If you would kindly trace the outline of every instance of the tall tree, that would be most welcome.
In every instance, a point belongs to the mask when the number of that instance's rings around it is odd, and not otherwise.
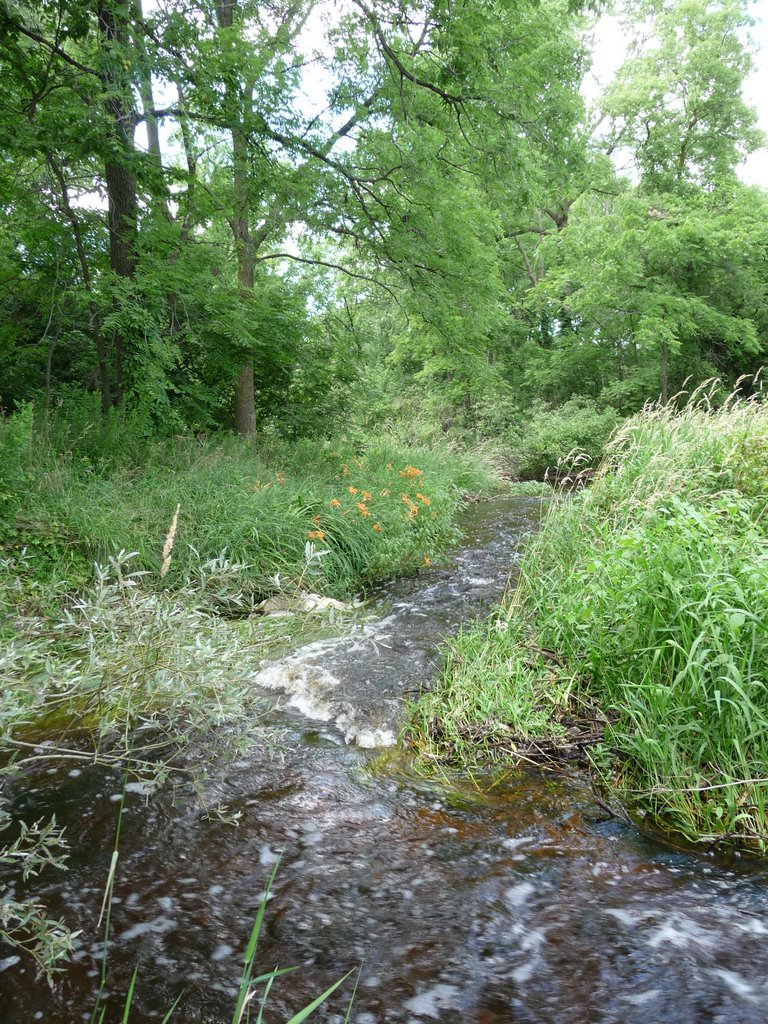
[[[638,0],[627,5],[632,25],[642,25],[650,39],[623,65],[601,103],[611,123],[610,148],[629,150],[642,181],[649,190],[665,191],[690,185],[709,186],[732,173],[739,162],[762,143],[755,111],[743,100],[743,81],[753,65],[750,50],[744,40],[745,31],[751,23],[748,0],[721,0],[714,4],[705,0]]]

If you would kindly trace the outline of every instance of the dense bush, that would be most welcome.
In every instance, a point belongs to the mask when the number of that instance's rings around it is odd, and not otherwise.
[[[599,409],[591,399],[573,398],[556,410],[540,403],[536,405],[510,439],[512,465],[517,476],[523,479],[542,479],[568,472],[574,464],[580,467],[597,465],[603,453],[606,443],[619,422],[619,417],[613,408]]]

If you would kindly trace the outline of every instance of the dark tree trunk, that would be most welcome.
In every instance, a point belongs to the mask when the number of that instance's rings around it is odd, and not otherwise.
[[[226,94],[229,108],[233,115],[232,127],[233,153],[233,213],[230,223],[235,243],[238,271],[238,283],[242,292],[251,293],[254,287],[254,275],[253,252],[249,226],[248,155],[247,137],[242,127],[248,97],[240,92],[235,85],[228,81],[226,87]],[[253,363],[250,361],[240,366],[236,382],[235,405],[235,427],[241,435],[253,437],[256,431]],[[227,29],[232,28],[238,0],[217,0],[216,8],[219,27]]]
[[[91,326],[94,336],[97,355],[99,380],[101,396],[102,412],[106,415],[112,405],[111,389],[106,349],[101,324],[101,318],[93,293],[92,282],[89,265],[83,242],[80,220],[70,202],[69,191],[63,168],[52,154],[48,154],[48,162],[60,186],[63,207],[65,214],[71,225],[84,287],[88,294],[91,317]]]
[[[109,144],[105,161],[105,178],[108,200],[108,220],[111,270],[119,277],[130,278],[134,275],[136,263],[136,244],[137,190],[134,139],[134,116],[130,96],[130,83],[114,69],[120,64],[117,54],[122,47],[127,53],[130,45],[130,6],[125,0],[100,0],[98,7],[98,21],[105,53],[103,79],[106,95],[105,108],[109,118]],[[120,403],[124,390],[124,364],[125,342],[120,330],[113,333],[115,368],[115,399]]]

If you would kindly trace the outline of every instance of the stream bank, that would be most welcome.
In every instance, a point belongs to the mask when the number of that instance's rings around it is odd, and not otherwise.
[[[540,516],[539,500],[507,497],[465,509],[465,543],[451,567],[382,585],[375,594],[376,617],[351,636],[319,642],[262,669],[261,682],[272,722],[286,731],[278,754],[257,752],[211,771],[205,799],[240,814],[237,828],[205,819],[192,792],[128,787],[112,914],[106,1022],[119,1020],[133,967],[140,964],[132,1020],[160,1020],[182,992],[175,1018],[193,1024],[231,1021],[242,957],[267,876],[278,855],[283,855],[259,946],[258,969],[299,964],[301,970],[275,983],[268,1002],[267,1019],[283,1021],[352,967],[363,966],[351,1021],[361,1024],[467,1024],[645,1024],[649,1019],[684,1024],[764,1024],[768,984],[766,869],[736,856],[719,859],[672,847],[600,812],[584,779],[523,772],[483,779],[424,780],[391,742],[398,730],[403,693],[411,693],[434,671],[439,640],[498,601],[506,581],[512,553]],[[83,930],[61,984],[51,993],[25,963],[1,963],[0,1023],[25,1024],[36,1019],[68,1024],[89,1020],[98,984],[101,939],[97,924],[122,786],[121,773],[50,763],[16,785],[15,810],[30,818],[55,813],[73,840],[68,873],[41,875],[33,889],[51,912]],[[352,983],[313,1016],[326,1024],[342,1024]]]

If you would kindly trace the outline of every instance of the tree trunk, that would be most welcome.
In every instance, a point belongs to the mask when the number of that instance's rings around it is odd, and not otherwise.
[[[165,181],[158,121],[154,113],[155,107],[152,78],[152,68],[147,50],[143,25],[143,13],[142,0],[134,0],[135,28],[133,34],[134,45],[139,55],[138,68],[139,91],[147,137],[147,148],[151,163],[152,173],[151,183],[153,199],[159,206],[166,219],[171,220],[168,189]]]
[[[661,341],[661,400],[663,405],[668,404],[669,398],[669,349],[666,341]]]
[[[64,211],[71,225],[84,287],[88,294],[92,328],[96,347],[102,411],[106,415],[112,405],[112,401],[107,356],[101,324],[101,318],[93,293],[90,270],[82,238],[82,230],[80,222],[70,201],[68,187],[63,168],[52,154],[48,154],[48,163],[59,183]]]
[[[244,107],[249,100],[246,94],[240,95],[236,86],[228,79],[226,86],[227,105],[234,115],[231,129],[233,145],[233,213],[230,223],[236,250],[239,288],[245,293],[252,292],[254,287],[254,273],[253,254],[249,228],[248,155],[247,135],[241,126],[246,114]],[[235,427],[242,436],[254,437],[256,432],[253,362],[249,361],[239,368],[236,382],[235,403]],[[217,0],[216,7],[219,28],[231,29],[238,0]]]
[[[100,0],[98,7],[98,21],[106,56],[102,78],[106,93],[105,108],[110,120],[110,142],[105,159],[105,178],[108,200],[108,220],[111,270],[121,278],[133,278],[136,262],[135,252],[137,205],[137,190],[134,141],[134,118],[130,100],[130,83],[113,70],[117,64],[114,53],[123,47],[127,55],[130,43],[129,26],[129,5],[123,0]],[[116,330],[113,335],[115,366],[115,397],[117,404],[122,400],[124,389],[124,363],[125,341],[121,332]]]

